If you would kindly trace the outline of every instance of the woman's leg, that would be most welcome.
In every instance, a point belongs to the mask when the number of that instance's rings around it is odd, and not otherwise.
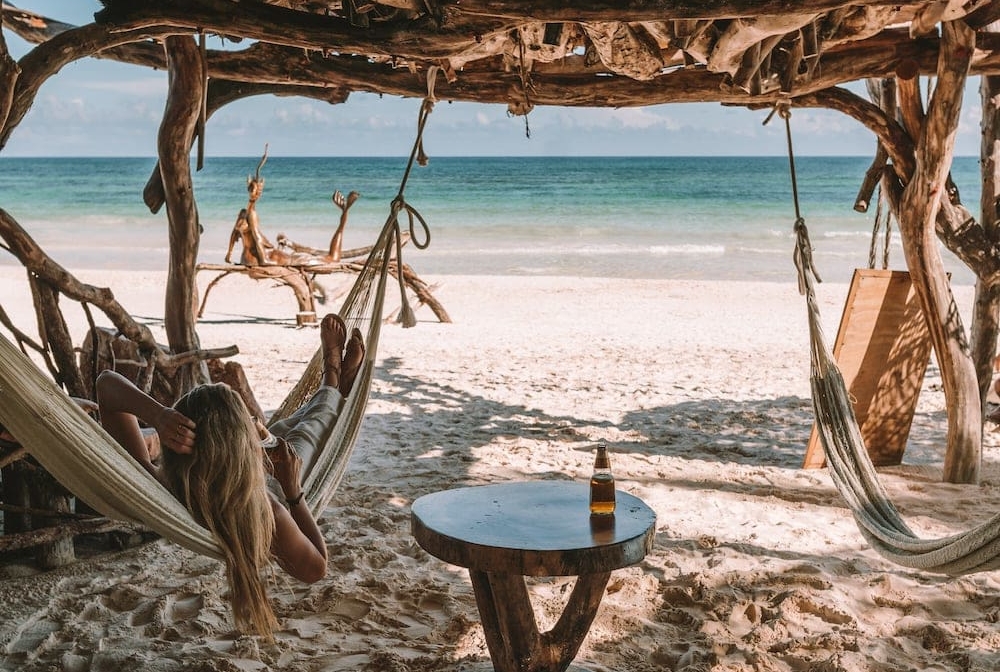
[[[303,478],[312,466],[318,452],[328,441],[338,418],[344,398],[350,391],[364,358],[364,347],[360,331],[355,329],[345,347],[346,327],[338,315],[330,314],[323,318],[321,325],[321,337],[324,360],[323,384],[306,403],[290,416],[269,428],[272,433],[285,439],[293,447],[303,460]]]
[[[268,428],[273,434],[286,440],[303,460],[301,474],[303,479],[312,466],[318,452],[326,443],[337,421],[343,398],[338,390],[331,387],[323,386],[317,390],[309,400],[292,415]]]

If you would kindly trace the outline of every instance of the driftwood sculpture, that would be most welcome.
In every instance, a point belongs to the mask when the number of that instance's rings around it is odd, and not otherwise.
[[[267,145],[253,175],[247,177],[248,205],[240,211],[231,233],[224,264],[199,263],[195,269],[221,272],[207,284],[197,315],[202,317],[212,288],[225,277],[231,274],[244,274],[255,280],[272,279],[291,288],[298,304],[297,325],[316,323],[315,302],[325,303],[327,297],[325,289],[315,280],[317,275],[337,273],[359,273],[371,248],[366,247],[343,251],[342,244],[350,207],[361,197],[358,191],[351,191],[346,197],[338,190],[332,195],[332,202],[340,211],[339,222],[326,250],[305,245],[292,240],[282,233],[276,236],[277,245],[273,244],[262,231],[256,205],[263,192],[265,181],[261,172],[267,160]],[[420,304],[428,304],[441,322],[451,322],[449,315],[432,294],[432,290],[407,265],[402,264],[403,282],[415,293]],[[238,241],[242,247],[238,265],[232,262],[233,253]],[[394,276],[399,273],[397,264],[390,271]]]
[[[283,234],[278,234],[277,238],[279,247],[287,248],[296,253],[302,253],[311,255],[315,258],[322,259],[324,263],[336,263],[341,261],[342,255],[342,246],[343,234],[346,227],[349,209],[360,196],[359,192],[351,191],[346,198],[339,190],[332,195],[332,201],[341,211],[338,227],[332,237],[328,249],[325,253],[319,249],[303,245],[290,240]]]
[[[256,207],[256,203],[262,195],[264,186],[264,180],[260,173],[267,159],[267,144],[264,153],[257,167],[254,175],[247,178],[248,206],[240,211],[232,231],[225,259],[226,263],[231,263],[232,252],[237,241],[241,241],[242,247],[240,263],[248,266],[263,265],[277,262],[271,256],[274,251],[274,246],[264,235],[260,228]]]
[[[342,241],[350,207],[361,195],[353,190],[346,198],[337,190],[332,197],[333,202],[341,211],[340,220],[326,251],[296,243],[280,232],[277,237],[277,246],[271,243],[261,229],[256,204],[263,193],[265,181],[260,173],[267,160],[267,144],[253,176],[247,177],[248,206],[240,211],[230,236],[225,262],[232,263],[232,254],[237,241],[241,242],[242,250],[239,263],[248,266],[279,265],[292,266],[304,266],[340,262],[342,254]]]

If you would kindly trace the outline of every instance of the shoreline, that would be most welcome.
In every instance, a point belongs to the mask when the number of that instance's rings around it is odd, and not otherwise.
[[[395,672],[458,672],[489,659],[467,573],[422,553],[409,532],[409,504],[421,494],[463,485],[535,479],[584,480],[589,476],[596,441],[607,441],[618,487],[646,501],[657,514],[654,549],[640,564],[616,572],[576,662],[598,672],[652,672],[667,669],[746,671],[907,669],[990,670],[1000,666],[995,624],[1000,584],[993,572],[952,578],[900,568],[870,550],[825,471],[800,469],[811,421],[806,306],[794,283],[427,275],[454,324],[438,324],[426,307],[417,310],[418,327],[383,326],[368,410],[347,474],[320,524],[331,551],[329,575],[314,586],[299,585],[278,573],[271,592],[283,627],[274,646],[235,634],[224,601],[225,582],[214,563],[164,541],[41,574],[7,566],[0,584],[0,670],[105,669],[124,664],[158,672],[181,670],[391,670]],[[939,374],[931,362],[902,466],[880,469],[890,495],[919,535],[940,537],[990,519],[1000,507],[1000,436],[987,431],[982,484],[968,487],[939,482],[945,424]],[[298,377],[317,344],[318,330],[295,327],[292,292],[245,280],[220,283],[198,328],[204,348],[239,343],[239,359],[264,409],[273,409]],[[156,331],[162,329],[162,272],[75,272],[82,281],[102,277],[132,314]],[[572,579],[555,577],[528,583],[542,629],[550,626],[563,604]],[[847,285],[822,284],[819,299],[828,338],[836,333]],[[22,329],[34,323],[30,299],[7,300],[13,274],[0,269],[5,309]],[[962,310],[970,307],[972,287],[956,293]]]
[[[486,274],[492,275],[621,277],[796,281],[792,256],[795,240],[787,158],[759,157],[568,159],[542,157],[530,162],[513,159],[432,160],[424,170],[413,171],[407,195],[425,218],[434,240],[426,250],[405,249],[403,258],[421,275]],[[166,214],[148,212],[138,195],[152,168],[144,160],[72,161],[35,166],[26,158],[5,171],[9,212],[56,261],[70,268],[131,266],[135,270],[167,267]],[[359,190],[363,195],[351,209],[344,242],[347,248],[368,245],[376,238],[399,186],[401,170],[389,169],[386,161],[275,157],[266,169],[267,186],[258,206],[262,233],[272,238],[281,233],[298,242],[325,249],[341,214],[331,203],[330,192]],[[825,280],[849,282],[851,268],[868,263],[875,213],[859,213],[852,207],[869,161],[846,157],[832,161],[804,158],[798,167],[802,211],[810,225],[818,269]],[[205,262],[222,262],[239,209],[246,206],[245,178],[259,159],[210,159],[193,177],[202,227],[198,257]],[[957,184],[979,184],[979,168],[974,161],[957,161],[953,177]],[[971,285],[971,272],[945,252],[943,261],[953,277]],[[887,238],[895,266],[903,263],[898,232]],[[46,175],[45,184],[65,186],[38,188],[38,174]],[[99,212],[79,208],[88,203],[102,203]],[[76,230],[87,231],[87,236],[66,236]]]

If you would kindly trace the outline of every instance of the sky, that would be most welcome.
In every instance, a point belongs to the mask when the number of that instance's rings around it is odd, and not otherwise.
[[[506,105],[440,102],[430,115],[424,135],[425,148],[430,156],[640,156],[783,155],[786,151],[784,127],[777,119],[764,127],[765,111],[690,103],[619,109],[536,107],[526,118],[508,116]],[[63,68],[42,86],[28,115],[13,132],[1,156],[153,156],[166,94],[166,72],[89,58]],[[406,156],[412,147],[421,100],[353,93],[346,103],[333,105],[301,98],[255,97],[227,105],[210,118],[206,132],[207,156],[258,156],[266,142],[271,156]],[[872,156],[875,145],[874,136],[853,119],[832,110],[800,109],[791,113],[795,154]],[[90,0],[19,0],[15,5],[77,26],[91,21],[100,4]],[[979,110],[978,77],[972,77],[966,97],[955,145],[957,155],[979,155]],[[8,49],[18,59],[32,46],[5,30]],[[209,38],[209,48],[223,48],[218,38]]]

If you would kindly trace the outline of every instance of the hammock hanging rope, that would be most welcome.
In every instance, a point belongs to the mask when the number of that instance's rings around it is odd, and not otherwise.
[[[79,498],[108,517],[143,524],[163,536],[199,554],[222,560],[218,545],[207,529],[197,524],[182,504],[144,469],[119,444],[34,365],[10,340],[0,333],[0,420],[53,477]],[[379,339],[388,277],[395,262],[402,303],[399,320],[405,328],[416,324],[406,296],[402,273],[400,212],[407,211],[411,239],[420,250],[429,244],[429,231],[423,218],[402,197],[414,159],[423,161],[422,132],[434,103],[433,90],[437,67],[428,70],[428,94],[420,109],[417,136],[397,195],[392,202],[389,215],[363,267],[339,311],[349,329],[358,328],[365,334],[365,357],[352,390],[341,406],[339,418],[304,480],[305,497],[314,516],[327,507],[347,467],[367,405]],[[322,351],[318,348],[302,377],[270,420],[270,424],[291,414],[320,384],[322,368]],[[423,240],[415,238],[415,219],[423,227]]]
[[[814,269],[808,231],[799,209],[788,111],[784,108],[780,115],[785,119],[796,216],[794,227],[796,241],[794,256],[800,292],[806,299],[810,338],[810,380],[815,420],[834,483],[851,510],[861,533],[872,547],[886,559],[905,567],[950,575],[960,575],[1000,568],[1000,514],[968,531],[937,539],[922,539],[912,531],[892,502],[879,478],[861,434],[846,385],[823,332],[814,283],[821,280]]]

